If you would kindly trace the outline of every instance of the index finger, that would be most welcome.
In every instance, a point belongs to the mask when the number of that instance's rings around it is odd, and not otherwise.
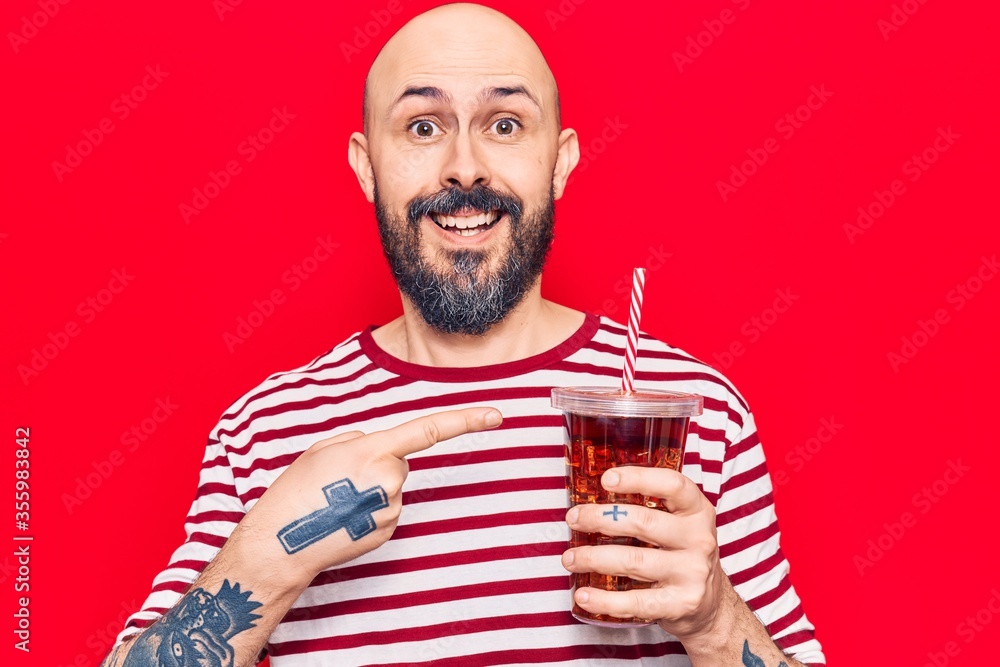
[[[378,437],[386,439],[386,450],[399,458],[427,449],[437,443],[463,434],[491,429],[502,423],[502,414],[494,408],[477,407],[440,412],[411,420],[400,425],[379,433]]]
[[[659,498],[663,506],[670,512],[676,514],[694,514],[701,510],[703,501],[707,500],[696,484],[684,475],[672,469],[664,468],[629,466],[610,468],[602,476],[601,483],[604,488],[615,493],[630,493]]]

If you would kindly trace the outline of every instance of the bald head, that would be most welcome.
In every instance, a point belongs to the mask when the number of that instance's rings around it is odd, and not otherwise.
[[[523,302],[541,300],[540,275],[552,236],[555,201],[559,199],[580,156],[576,131],[561,127],[555,79],[537,45],[521,27],[497,11],[470,3],[444,5],[415,17],[394,34],[375,59],[366,81],[365,131],[351,133],[347,158],[368,201],[374,203],[383,248],[403,297],[404,312],[445,334],[481,335]]]
[[[413,18],[389,39],[376,58],[365,80],[363,115],[366,135],[374,123],[386,121],[394,106],[407,96],[422,95],[449,98],[455,93],[443,86],[433,84],[474,79],[504,78],[495,87],[500,95],[521,95],[536,105],[558,130],[560,123],[559,97],[555,79],[537,44],[519,25],[500,12],[483,6],[467,3],[455,3],[434,8]]]

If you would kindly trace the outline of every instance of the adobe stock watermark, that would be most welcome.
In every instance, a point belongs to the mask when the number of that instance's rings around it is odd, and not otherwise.
[[[59,13],[61,7],[68,4],[71,0],[38,0],[37,4],[39,11],[33,12],[30,16],[26,15],[21,17],[21,24],[18,32],[8,32],[8,39],[15,54],[19,53],[22,46],[28,43],[28,41],[38,35],[40,30],[48,25],[49,21]]]
[[[402,0],[389,0],[384,8],[370,10],[369,14],[372,18],[363,24],[359,24],[354,26],[351,42],[341,41],[339,45],[340,51],[349,65],[352,58],[359,54],[371,44],[371,40],[379,36],[396,16],[402,11]]]
[[[807,464],[820,454],[826,444],[830,443],[843,429],[845,425],[838,423],[833,415],[821,419],[815,434],[787,453],[784,458],[784,463],[791,468],[793,474],[798,474],[805,468]],[[776,470],[772,476],[775,487],[782,487],[789,483],[791,476],[784,470]]]
[[[805,469],[810,462],[817,458],[823,450],[846,427],[834,416],[821,418],[814,434],[785,454],[784,463],[792,469],[791,474],[784,469],[773,469],[770,474],[750,483],[751,490],[747,492],[760,499],[772,490],[788,485],[798,473]],[[750,503],[728,512],[735,520],[749,516],[759,510],[758,504]]]
[[[619,301],[623,298],[627,300],[631,293],[632,287],[632,271],[630,271],[615,282],[612,289],[617,298],[609,297],[602,302],[600,310],[595,314],[611,317],[620,310]],[[672,253],[664,251],[664,246],[661,244],[655,247],[648,245],[648,254],[640,266],[646,269],[648,279],[649,275],[662,269],[668,259],[672,258]]]
[[[122,601],[115,618],[100,626],[87,637],[84,643],[85,650],[81,651],[68,663],[62,663],[56,667],[94,667],[100,664],[114,645],[129,616],[139,608],[135,599],[127,601]]]
[[[947,461],[947,466],[940,478],[922,488],[911,497],[911,504],[916,513],[912,511],[905,511],[895,521],[883,523],[883,531],[877,536],[868,540],[863,554],[856,554],[852,559],[860,577],[884,558],[887,552],[894,548],[905,535],[916,526],[920,515],[926,515],[973,469],[962,463],[961,459]]]
[[[62,492],[61,500],[66,511],[70,515],[95,493],[126,461],[127,457],[137,451],[179,408],[169,397],[155,399],[153,410],[149,415],[131,426],[121,434],[119,440],[123,448],[111,450],[106,457],[100,457],[92,461],[88,470],[75,478],[72,492]]]
[[[567,21],[570,16],[574,14],[577,8],[585,3],[587,0],[561,0],[555,8],[550,8],[545,10],[544,15],[552,31],[554,31],[559,27],[559,23]]]
[[[90,156],[109,134],[115,131],[116,127],[112,116],[104,116],[94,128],[81,130],[82,139],[65,146],[66,151],[62,162],[55,160],[51,165],[58,182],[62,183],[66,176],[82,165],[84,158]],[[110,105],[110,113],[120,121],[126,120],[131,114],[165,79],[170,73],[162,71],[160,65],[145,67],[146,74],[140,82],[114,99]]]
[[[82,333],[84,326],[90,324],[107,309],[135,278],[125,267],[112,271],[107,286],[81,301],[75,311],[80,320],[71,317],[62,327],[48,333],[46,342],[32,349],[27,363],[22,363],[17,366],[17,371],[22,383],[26,386],[52,363],[69,345],[71,341]]]
[[[775,298],[770,306],[745,321],[740,328],[740,332],[743,338],[732,341],[722,353],[713,353],[713,357],[721,370],[728,370],[738,358],[746,353],[748,346],[758,342],[761,338],[791,307],[801,297],[791,292],[791,288],[775,289]]]
[[[975,272],[965,280],[958,283],[947,293],[945,298],[947,307],[937,308],[928,320],[919,318],[911,334],[901,336],[900,348],[887,352],[887,361],[894,372],[899,373],[901,367],[913,360],[921,349],[925,348],[935,336],[939,334],[943,326],[951,322],[952,312],[957,313],[964,309],[1000,271],[1000,266],[994,253],[991,257],[982,256],[979,266]]]
[[[897,32],[907,23],[910,18],[918,12],[921,6],[927,2],[927,0],[905,0],[901,3],[892,5],[890,14],[888,20],[884,19],[880,19],[876,22],[876,26],[883,37],[884,41],[888,41],[893,33]]]
[[[968,615],[955,626],[954,633],[966,645],[970,644],[989,627],[994,620],[1000,613],[1000,591],[995,587],[990,590],[990,596],[984,605],[975,612]],[[927,653],[927,661],[922,667],[945,667],[956,657],[960,654],[963,647],[957,640],[949,640],[944,645],[941,651],[931,651]]]
[[[723,33],[728,25],[732,25],[739,15],[731,9],[727,8],[722,10],[717,19],[707,19],[702,22],[704,29],[694,34],[688,35],[684,51],[674,51],[671,57],[680,74],[684,72],[684,67],[691,64],[704,53],[706,49],[710,48]],[[737,6],[740,11],[744,11],[751,5],[751,0],[730,0],[733,4]]]
[[[581,146],[581,159],[567,180],[567,187],[608,149],[610,145],[616,141],[629,126],[621,121],[619,115],[613,118],[609,116],[604,119],[604,125],[599,134],[591,139],[585,144]]]
[[[238,346],[244,343],[276,312],[277,308],[287,302],[287,295],[282,288],[273,288],[263,300],[254,299],[252,308],[246,316],[238,316],[233,332],[225,331],[222,336],[229,353],[233,354]],[[324,238],[317,237],[317,244],[310,253],[283,272],[281,276],[282,284],[288,286],[288,293],[295,292],[318,271],[322,263],[330,259],[334,251],[340,247],[339,243],[333,242],[330,235]]]
[[[907,186],[902,179],[895,179],[890,183],[888,191],[874,190],[873,200],[866,205],[858,207],[855,223],[844,223],[843,229],[850,243],[854,244],[857,238],[872,228],[876,220],[880,219],[894,204],[898,198],[907,192]],[[902,164],[901,170],[911,183],[917,182],[939,159],[942,154],[950,149],[961,136],[953,131],[951,125],[946,129],[939,127],[932,143],[918,154],[914,154]]]
[[[224,21],[227,13],[233,12],[239,6],[243,3],[243,0],[213,0],[212,5],[220,21]]]
[[[768,160],[770,156],[778,152],[782,146],[776,137],[767,137],[760,148],[748,148],[745,152],[748,158],[738,164],[733,163],[730,168],[730,174],[727,180],[717,180],[716,187],[724,203],[753,177]],[[826,89],[824,84],[810,86],[810,93],[804,104],[800,105],[777,120],[774,125],[775,131],[786,141],[790,140],[827,102],[834,94]]]
[[[193,217],[201,214],[232,182],[233,178],[242,173],[243,165],[253,162],[275,139],[277,135],[285,130],[296,115],[289,113],[286,106],[279,110],[276,106],[272,110],[272,115],[266,124],[239,144],[236,150],[237,154],[243,158],[243,164],[237,159],[228,160],[220,171],[209,170],[204,186],[193,188],[193,196],[190,204],[183,202],[179,204],[178,209],[185,224],[190,224]]]
[[[10,555],[6,555],[2,563],[0,563],[0,584],[3,584],[14,575],[18,574],[19,569],[19,565],[17,558]]]

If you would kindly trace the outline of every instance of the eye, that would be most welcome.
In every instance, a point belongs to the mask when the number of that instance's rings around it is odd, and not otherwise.
[[[409,126],[408,131],[415,133],[417,137],[427,138],[435,135],[435,130],[439,129],[433,122],[425,120],[421,120],[413,123]]]
[[[513,134],[516,128],[520,126],[518,122],[509,118],[504,118],[495,122],[492,127],[497,134],[504,136],[508,136]]]

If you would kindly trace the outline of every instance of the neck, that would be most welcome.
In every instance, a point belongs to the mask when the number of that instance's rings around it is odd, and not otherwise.
[[[520,304],[503,319],[482,336],[442,333],[428,326],[407,298],[403,297],[403,316],[372,332],[375,343],[388,353],[410,363],[439,367],[474,367],[511,362],[545,352],[569,338],[583,323],[584,314],[541,298],[540,284],[536,284]]]

